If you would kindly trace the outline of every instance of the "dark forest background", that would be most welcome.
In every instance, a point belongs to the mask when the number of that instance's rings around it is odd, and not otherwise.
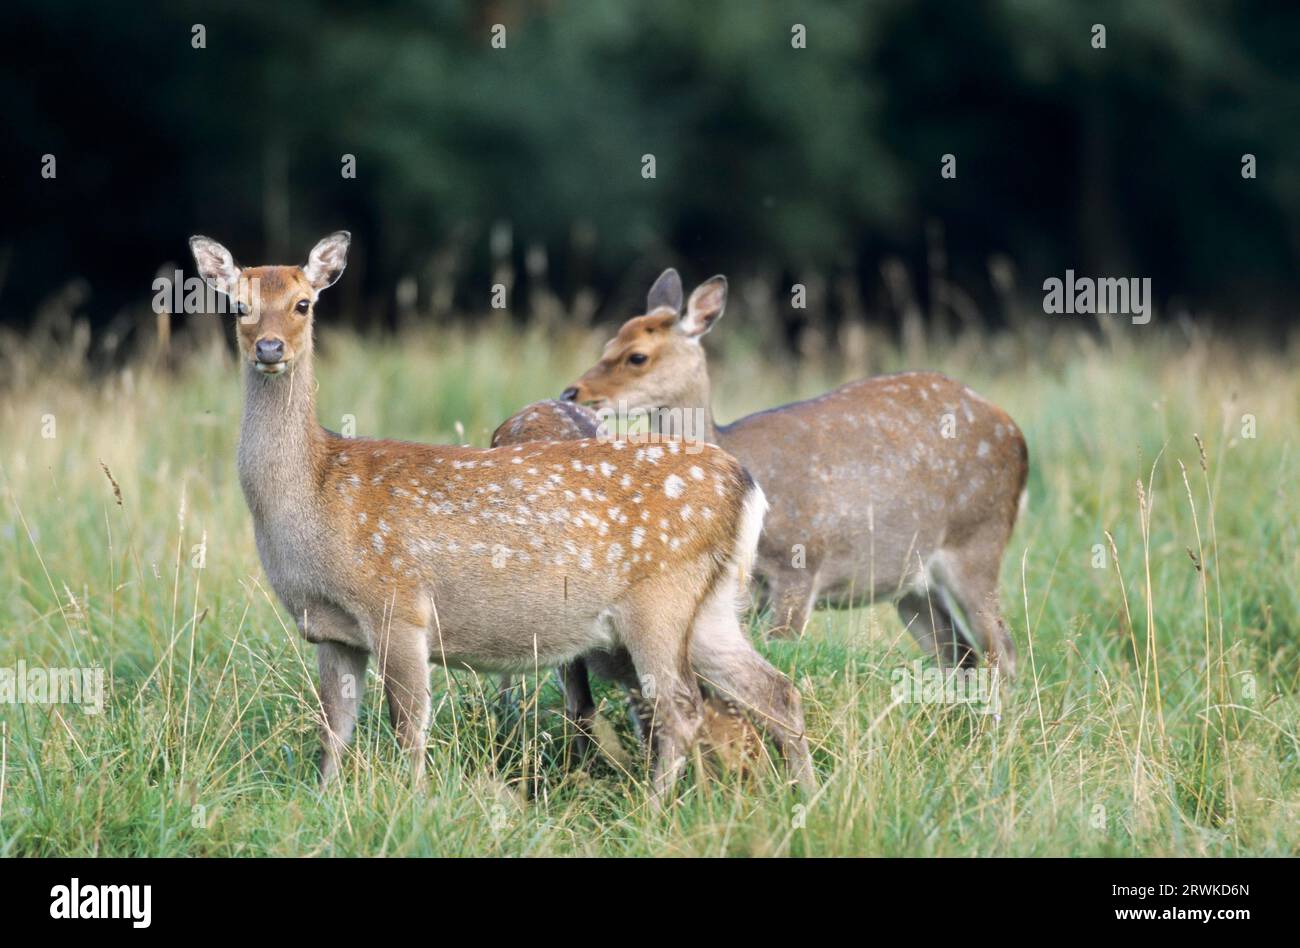
[[[927,312],[946,307],[962,318],[997,318],[988,302],[1011,286],[1032,301],[1045,278],[1064,274],[1151,277],[1158,306],[1268,330],[1296,320],[1300,241],[1300,4],[1161,0],[1073,3],[1056,0],[789,2],[670,0],[392,0],[375,3],[231,0],[150,5],[56,0],[8,0],[0,9],[4,160],[0,220],[0,322],[29,328],[53,298],[97,327],[133,319],[161,267],[187,265],[186,238],[197,231],[221,239],[244,262],[299,262],[316,238],[341,226],[354,232],[354,251],[339,318],[367,325],[485,310],[491,282],[506,280],[519,319],[547,301],[588,317],[627,312],[660,268],[677,264],[690,282],[721,271],[782,296],[795,280],[811,285],[829,318],[850,307],[891,323],[898,273],[910,273]],[[944,153],[957,157],[957,179],[940,178]],[[56,155],[57,178],[42,179],[42,155]],[[807,49],[792,49],[792,25],[806,26]],[[1256,155],[1257,178],[1242,178],[1242,155]],[[506,49],[491,48],[493,24],[506,26]],[[341,177],[342,155],[355,155],[356,179]],[[655,155],[657,178],[642,178],[642,155]],[[192,48],[192,25],[206,27],[206,49]],[[1092,48],[1095,23],[1106,26],[1106,49]]]

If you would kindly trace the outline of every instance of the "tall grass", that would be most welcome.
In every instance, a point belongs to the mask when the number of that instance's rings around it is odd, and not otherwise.
[[[1300,400],[1296,344],[1267,352],[1156,325],[1090,334],[1078,331],[962,336],[941,350],[903,353],[863,330],[819,360],[770,359],[759,341],[724,323],[709,340],[720,420],[818,391],[854,375],[921,365],[950,372],[1006,408],[1024,428],[1031,450],[1030,504],[1003,565],[1003,600],[1023,661],[996,714],[893,697],[895,674],[920,656],[890,609],[818,612],[803,640],[763,647],[803,688],[821,788],[806,801],[792,795],[775,768],[750,777],[715,775],[697,766],[663,815],[645,807],[645,763],[628,731],[617,693],[604,692],[602,710],[625,753],[583,764],[568,759],[559,699],[546,677],[524,677],[517,711],[496,700],[494,683],[465,672],[436,669],[428,786],[411,791],[373,680],[344,780],[318,792],[314,655],[275,602],[259,565],[233,462],[241,393],[237,367],[223,348],[204,348],[170,372],[139,366],[93,376],[37,344],[7,352],[0,406],[0,666],[103,667],[110,687],[101,715],[70,705],[0,704],[0,855],[472,854],[1053,855],[1286,854],[1300,845],[1300,592],[1300,510],[1295,489]],[[519,332],[491,322],[474,331],[413,332],[385,339],[326,334],[319,365],[321,422],[337,430],[352,415],[357,434],[485,444],[492,427],[522,403],[557,392],[599,352],[599,334]]]

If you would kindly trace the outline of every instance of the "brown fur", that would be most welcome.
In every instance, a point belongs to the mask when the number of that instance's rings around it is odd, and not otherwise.
[[[576,403],[556,400],[544,400],[526,406],[502,422],[494,432],[491,441],[492,447],[521,444],[533,441],[564,441],[586,438],[597,438],[601,435],[599,419],[592,410]]]
[[[762,739],[750,719],[740,710],[716,698],[711,698],[704,706],[705,717],[700,730],[700,748],[708,760],[724,773],[752,774],[765,754]]]
[[[797,692],[786,680],[777,690],[783,707],[757,692],[756,678],[737,674],[749,658],[730,654],[734,635],[714,614],[717,599],[733,594],[766,502],[742,467],[719,449],[689,456],[670,450],[654,453],[591,439],[486,450],[339,437],[316,422],[312,322],[315,298],[343,272],[349,236],[341,232],[317,243],[304,267],[238,268],[227,250],[204,237],[190,240],[200,272],[209,283],[250,308],[237,327],[246,394],[237,456],[240,479],[253,519],[258,552],[271,586],[318,652],[324,719],[322,779],[330,779],[354,727],[368,658],[375,655],[399,741],[409,752],[417,778],[423,769],[430,708],[429,661],[491,672],[555,666],[598,647],[627,648],[639,677],[654,684],[657,718],[654,800],[671,788],[704,714],[692,673],[729,676],[753,700],[779,713],[784,749],[801,781],[812,781]],[[284,359],[263,361],[261,347],[282,343]],[[687,503],[700,515],[681,515]]]
[[[699,416],[702,438],[734,454],[761,484],[771,503],[756,567],[775,609],[775,634],[801,633],[815,603],[823,598],[840,605],[894,600],[909,629],[926,650],[948,664],[970,664],[978,645],[1009,675],[1014,672],[1015,649],[999,610],[997,588],[999,564],[1013,527],[1029,469],[1024,436],[1007,414],[956,381],[933,372],[912,372],[852,382],[822,396],[746,416],[727,426],[714,423],[705,355],[699,339],[723,313],[727,281],[717,276],[698,287],[682,313],[680,281],[668,270],[651,292],[651,313],[629,319],[606,346],[602,358],[566,392],[566,398],[606,410],[622,405],[631,410],[679,409]],[[640,365],[630,362],[633,353],[646,357]]]
[[[590,409],[573,402],[545,400],[525,406],[501,424],[492,435],[491,445],[497,447],[542,440],[559,441],[600,436],[600,418]],[[724,771],[742,771],[749,768],[755,758],[754,748],[761,748],[762,740],[755,726],[741,711],[717,696],[704,691],[704,715],[699,738],[701,748],[709,753],[711,760]],[[585,750],[596,710],[587,677],[588,671],[603,671],[607,680],[627,679],[617,669],[630,669],[630,659],[624,654],[592,657],[590,661],[578,658],[557,673],[566,698],[566,710],[579,735],[575,744],[580,754]],[[633,705],[640,702],[634,695],[637,686],[623,680]],[[634,707],[635,720],[642,721],[649,717],[645,709]]]

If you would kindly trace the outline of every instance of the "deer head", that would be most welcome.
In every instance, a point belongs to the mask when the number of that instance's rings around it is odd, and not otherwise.
[[[705,281],[693,291],[683,310],[681,280],[675,269],[668,269],[656,280],[648,295],[646,313],[629,319],[607,344],[599,361],[560,396],[565,400],[588,404],[600,411],[622,403],[629,411],[649,411],[672,406],[708,407],[709,391],[706,362],[701,340],[723,313],[727,294],[727,279],[719,274]]]
[[[312,348],[312,325],[314,306],[320,292],[337,281],[345,268],[350,235],[347,231],[339,231],[317,242],[304,266],[267,266],[241,268],[227,249],[218,242],[202,236],[191,237],[190,245],[200,274],[208,285],[232,298],[240,315],[237,336],[241,354],[256,371],[266,375],[279,375],[289,368],[295,359],[308,355]]]

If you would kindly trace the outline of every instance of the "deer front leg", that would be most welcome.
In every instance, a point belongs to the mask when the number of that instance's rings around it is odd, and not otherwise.
[[[431,703],[429,688],[429,647],[425,630],[417,626],[403,626],[394,625],[389,630],[378,652],[378,670],[383,680],[390,718],[400,746],[410,755],[413,781],[417,784],[422,783]]]
[[[591,690],[586,660],[580,657],[556,669],[556,674],[564,693],[566,718],[574,725],[575,733],[571,746],[574,754],[579,758],[585,757],[591,749],[591,725],[596,712],[594,699]]]
[[[975,667],[978,657],[974,646],[964,634],[960,624],[943,603],[936,591],[935,596],[917,592],[905,594],[895,603],[901,620],[926,654],[935,657],[942,668]]]
[[[361,701],[368,658],[366,651],[342,643],[321,642],[317,649],[320,697],[323,715],[322,750],[319,762],[320,781],[322,786],[328,784],[338,772],[341,756],[353,734]]]
[[[590,674],[594,674],[597,678],[618,683],[622,686],[627,700],[629,717],[638,740],[648,749],[653,747],[652,722],[652,708],[641,693],[642,684],[629,653],[624,648],[609,651],[601,650],[588,653],[584,658]]]

